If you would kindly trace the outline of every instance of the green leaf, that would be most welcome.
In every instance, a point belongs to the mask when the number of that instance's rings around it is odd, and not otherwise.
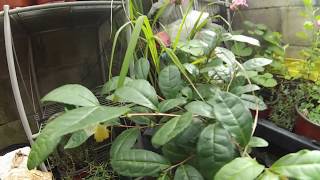
[[[178,106],[179,106],[183,105],[188,102],[183,98],[179,98],[175,99],[171,99],[165,100],[159,103],[158,108],[160,113],[161,112],[166,112],[172,109],[177,107]]]
[[[214,106],[214,113],[216,118],[222,125],[237,141],[243,147],[247,145],[250,140],[251,136],[253,120],[250,112],[245,106],[240,98],[232,94],[227,92],[222,92],[220,91],[216,93],[215,97],[207,101]]]
[[[198,141],[197,148],[197,155],[199,166],[201,170],[207,179],[212,179],[217,171],[226,164],[230,162],[235,156],[235,151],[233,146],[231,142],[231,138],[227,131],[220,126],[222,125],[216,124],[211,124],[204,129],[201,133]]]
[[[171,65],[166,67],[160,72],[159,77],[159,86],[162,93],[167,99],[174,98],[175,98],[182,88],[182,83],[183,83],[179,69],[174,65]]]
[[[307,180],[311,180],[320,179],[320,151],[315,151],[301,150],[300,152],[294,153],[289,154],[281,158],[273,164],[270,168],[271,171],[291,178]]]
[[[103,94],[109,94],[113,91],[117,89],[118,79],[119,81],[119,76],[115,76],[117,77],[113,77],[106,83],[104,85],[101,92]],[[126,77],[124,82],[124,86],[125,85],[132,81],[132,79],[128,77]]]
[[[272,60],[271,59],[261,58],[253,58],[255,59],[251,59],[243,63],[243,67],[247,70],[249,71],[252,70],[256,70],[267,65],[271,64],[272,62]]]
[[[269,145],[267,141],[259,137],[257,137],[253,136],[250,140],[249,144],[247,145],[250,147],[267,147]]]
[[[161,149],[164,156],[171,161],[171,162],[176,163],[180,162],[187,158],[189,156],[188,152],[186,152],[183,148],[179,147],[176,143],[172,142],[170,142],[166,144]]]
[[[284,179],[286,178],[281,178],[281,177],[273,173],[266,169],[265,172],[258,177],[258,180],[279,180]]]
[[[140,59],[136,61],[134,68],[135,72],[135,78],[138,79],[147,79],[148,77],[149,72],[150,68],[150,66],[149,61],[145,58],[140,58]]]
[[[235,55],[229,50],[225,48],[220,47],[216,47],[215,50],[216,56],[219,58],[229,66],[233,66],[233,65],[236,60]]]
[[[242,158],[237,158],[221,168],[214,178],[214,180],[253,180],[259,176],[264,169],[265,168],[264,166],[259,164],[254,160],[250,158],[246,157],[240,157]]]
[[[191,124],[192,120],[192,114],[189,112],[187,112],[180,116],[174,118],[170,120],[166,123],[156,132],[152,138],[152,144],[156,146],[161,146],[165,144],[182,132]]]
[[[233,88],[230,92],[234,93],[232,94],[241,95],[246,93],[253,92],[261,89],[260,88],[260,87],[254,84],[247,84],[249,85],[241,86],[237,86]]]
[[[180,50],[184,52],[192,55],[197,57],[206,55],[205,54],[205,50],[208,46],[209,45],[200,40],[194,40],[196,39],[186,42],[179,42],[178,47]]]
[[[244,105],[248,108],[252,110],[256,110],[258,108],[259,111],[265,110],[267,109],[267,105],[263,102],[263,100],[257,97],[257,96],[245,94],[242,94],[240,97]]]
[[[95,106],[99,105],[99,101],[97,99],[91,91],[85,87],[77,84],[68,84],[55,89],[49,93],[44,97],[40,100],[43,102],[55,102],[73,105],[80,106],[88,107],[91,106]]]
[[[250,37],[242,35],[231,35],[231,36],[229,35],[226,40],[232,40],[234,41],[247,43],[255,46],[260,46],[260,42],[257,39]]]
[[[154,110],[157,110],[158,101],[157,96],[155,89],[151,86],[149,82],[145,80],[133,80],[133,81],[115,91],[115,95],[128,102],[130,102],[143,106],[147,107]]]
[[[265,87],[275,87],[277,85],[277,81],[273,78],[273,75],[269,73],[266,73],[262,75],[259,75],[251,77],[252,81],[257,84],[261,85]]]
[[[170,165],[169,161],[167,160],[163,157],[153,152],[144,150],[126,150],[128,151],[123,151],[119,152],[117,156],[113,157],[111,160],[111,164],[114,170],[121,175],[126,176],[132,177],[147,176],[152,176],[169,167]]]
[[[50,153],[52,153],[58,144],[62,136],[71,133],[87,128],[95,124],[110,121],[130,111],[130,109],[126,107],[111,107],[98,106],[94,107],[83,107],[69,111],[59,116],[55,119],[46,125],[47,126],[43,129],[33,145],[29,156],[28,163],[28,168],[33,169],[45,160]]]
[[[77,131],[72,134],[64,148],[67,149],[74,148],[79,146],[85,142],[88,138],[94,134],[94,132],[91,127],[90,129],[90,130],[81,130]]]
[[[198,76],[200,72],[198,68],[198,66],[197,68],[194,64],[186,63],[184,64],[183,64],[185,68],[190,74],[194,76]]]
[[[131,35],[130,38],[123,62],[121,68],[118,83],[117,87],[119,88],[123,86],[127,75],[129,70],[129,66],[134,58],[133,57],[133,53],[134,53],[136,48],[135,48],[137,43],[140,36],[140,33],[144,23],[144,19],[148,17],[144,16],[141,16],[137,18],[137,19]]]
[[[120,152],[126,151],[131,149],[134,145],[136,142],[140,132],[138,128],[132,128],[124,131],[113,141],[110,151],[110,156],[113,157],[117,156]]]
[[[231,47],[231,51],[236,55],[239,56],[246,57],[251,55],[253,51],[253,49],[247,46],[245,45],[247,44],[241,43],[236,43]]]
[[[170,178],[167,174],[163,174],[161,175],[156,179],[159,180],[170,180]]]
[[[179,166],[175,173],[174,180],[204,180],[202,176],[198,171],[198,170],[193,167],[189,165],[183,165]]]
[[[202,117],[214,118],[214,114],[213,107],[210,105],[202,101],[194,101],[192,102],[191,102],[185,106],[185,109],[190,112],[197,115],[204,116]]]

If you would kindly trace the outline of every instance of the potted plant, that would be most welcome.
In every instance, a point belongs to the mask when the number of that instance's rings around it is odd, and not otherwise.
[[[259,42],[255,39],[222,31],[221,26],[209,23],[208,17],[201,20],[203,13],[199,12],[193,12],[194,16],[190,17],[187,10],[182,19],[175,30],[176,35],[171,37],[171,43],[168,47],[158,38],[154,34],[149,19],[145,16],[138,13],[129,14],[133,25],[132,35],[127,48],[119,76],[112,77],[104,86],[102,92],[108,98],[115,101],[127,102],[123,107],[102,106],[90,90],[80,85],[71,84],[63,86],[52,91],[43,98],[43,102],[51,101],[74,105],[78,108],[66,112],[48,124],[43,130],[34,143],[28,160],[28,168],[32,169],[36,167],[47,158],[57,146],[61,139],[67,135],[82,137],[73,139],[75,147],[81,144],[93,134],[97,137],[105,135],[109,128],[118,127],[126,129],[113,141],[109,152],[111,165],[114,171],[120,175],[128,177],[151,177],[161,179],[213,179],[220,180],[237,178],[242,179],[287,178],[318,179],[320,175],[320,151],[302,151],[285,156],[268,168],[260,164],[253,158],[249,154],[251,148],[267,146],[267,142],[260,138],[253,136],[256,126],[258,117],[253,118],[250,112],[250,108],[258,110],[264,106],[263,101],[252,93],[261,88],[252,82],[262,85],[274,78],[260,70],[273,61],[265,58],[252,58],[240,63],[231,51],[222,46],[225,42],[234,41],[247,43],[258,46]],[[153,148],[146,148],[140,138],[151,135],[149,142]],[[124,123],[131,120],[130,124]],[[160,49],[156,49],[159,43]],[[121,30],[115,34],[120,34]]]
[[[315,140],[320,140],[320,114],[319,110],[320,106],[319,107],[320,97],[320,88],[318,85],[311,83],[306,83],[301,85],[300,86],[300,90],[303,95],[299,102],[296,106],[297,117],[295,123],[294,132],[301,135],[308,137]]]

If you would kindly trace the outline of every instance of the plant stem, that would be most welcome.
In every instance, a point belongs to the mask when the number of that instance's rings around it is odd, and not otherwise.
[[[196,155],[192,155],[190,156],[184,160],[172,166],[171,166],[164,171],[166,172],[172,169],[185,163],[194,157]]]

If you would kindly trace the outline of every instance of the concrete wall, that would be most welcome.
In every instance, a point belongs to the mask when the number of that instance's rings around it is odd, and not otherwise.
[[[297,32],[303,31],[303,24],[305,19],[298,14],[305,9],[304,8],[302,0],[247,0],[249,6],[248,8],[244,8],[239,12],[236,13],[235,18],[233,22],[234,29],[239,29],[243,28],[242,22],[245,20],[249,20],[256,23],[260,23],[265,24],[274,31],[280,32],[283,36],[284,42],[290,45],[286,55],[289,57],[295,57],[299,56],[298,51],[304,46],[308,45],[308,42],[302,40],[296,36]],[[314,0],[314,4],[319,7],[320,1]]]

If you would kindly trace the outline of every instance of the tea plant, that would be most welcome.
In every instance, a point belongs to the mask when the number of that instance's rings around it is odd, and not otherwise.
[[[91,91],[80,85],[66,85],[52,91],[43,98],[42,102],[57,102],[76,106],[77,108],[66,112],[48,124],[43,130],[33,145],[28,161],[28,168],[32,169],[36,167],[48,157],[58,145],[62,137],[72,134],[67,147],[77,147],[87,140],[91,136],[107,138],[108,129],[119,127],[126,128],[112,143],[110,151],[111,166],[119,175],[131,177],[144,177],[149,176],[161,179],[214,179],[221,180],[225,179],[286,178],[317,179],[320,175],[320,151],[303,151],[285,156],[279,160],[268,169],[249,156],[249,149],[255,147],[262,147],[268,144],[265,140],[253,136],[257,122],[258,114],[253,118],[249,109],[257,110],[266,108],[264,102],[253,93],[263,86],[274,86],[276,83],[271,74],[264,73],[264,67],[273,61],[265,58],[255,58],[240,62],[231,51],[223,47],[224,43],[231,41],[241,42],[259,46],[259,41],[250,37],[223,32],[222,28],[207,21],[200,22],[203,13],[199,13],[193,24],[189,22],[188,11],[183,17],[171,45],[167,46],[160,38],[154,35],[149,20],[146,16],[131,16],[134,27],[123,62],[119,76],[112,77],[103,87],[102,92],[108,99],[126,103],[121,107],[102,106]],[[153,148],[146,148],[139,139],[147,136],[151,133],[150,142]],[[186,31],[184,24],[192,24],[192,31]],[[186,38],[180,39],[182,32],[188,32]],[[144,43],[137,47],[140,40]]]

